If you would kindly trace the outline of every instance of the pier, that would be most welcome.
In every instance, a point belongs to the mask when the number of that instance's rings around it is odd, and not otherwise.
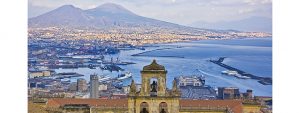
[[[155,51],[164,50],[170,49],[174,49],[175,48],[171,48],[167,47],[169,48],[161,48],[152,50],[146,51],[139,53],[131,55],[132,56],[136,56],[151,57],[169,57],[180,58],[184,58],[184,56],[179,56],[165,55],[164,56],[158,55],[145,55],[143,54]],[[176,47],[179,48],[183,48],[181,47]]]
[[[211,62],[220,66],[229,70],[236,71],[241,75],[244,76],[250,77],[252,79],[258,80],[258,82],[264,85],[272,85],[272,78],[268,77],[262,77],[258,76],[248,73],[245,72],[241,70],[230,66],[223,63],[222,63],[226,57],[221,57],[217,60],[208,60]]]

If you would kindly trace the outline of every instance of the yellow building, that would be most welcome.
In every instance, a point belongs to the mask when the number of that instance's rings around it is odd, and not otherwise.
[[[51,75],[51,72],[47,70],[45,71],[40,71],[30,72],[29,75],[30,78],[41,77],[46,77]]]
[[[260,113],[260,105],[243,106],[242,100],[194,100],[180,99],[180,92],[174,79],[173,82],[173,86],[171,90],[167,90],[166,81],[167,71],[164,66],[160,65],[154,60],[150,65],[144,66],[141,72],[142,79],[142,83],[141,90],[137,92],[136,84],[132,81],[129,94],[127,99],[50,99],[47,103],[47,110],[48,112],[79,113]]]
[[[243,104],[243,113],[261,113],[261,106],[257,104],[245,104],[247,103]]]

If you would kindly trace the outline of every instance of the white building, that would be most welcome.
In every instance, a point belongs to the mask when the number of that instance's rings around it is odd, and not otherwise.
[[[178,78],[179,86],[203,86],[204,84],[202,81],[202,79],[194,75],[195,76],[181,76]]]

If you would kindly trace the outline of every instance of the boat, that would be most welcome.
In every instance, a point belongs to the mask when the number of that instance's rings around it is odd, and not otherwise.
[[[222,74],[233,76],[235,76],[239,74],[237,71],[227,70],[226,71],[222,71]]]
[[[99,82],[103,82],[111,79],[112,78],[107,75],[106,76],[102,75],[104,76],[100,76],[99,81]]]
[[[60,80],[62,81],[60,82],[70,82],[70,78],[64,78]]]
[[[234,76],[241,79],[249,79],[251,78],[247,76],[243,76],[239,74]]]
[[[236,71],[228,70],[224,71],[222,71],[222,75],[223,74],[236,77],[242,79],[249,79],[251,78],[247,76],[243,76]]]
[[[129,78],[133,77],[132,76],[132,73],[131,72],[127,72],[124,74],[118,75],[120,76],[116,79],[119,80],[123,80]]]
[[[241,76],[237,78],[246,79],[250,79],[252,77],[245,76]]]

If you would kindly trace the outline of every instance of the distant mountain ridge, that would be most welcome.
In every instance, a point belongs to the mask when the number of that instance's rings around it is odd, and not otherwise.
[[[75,7],[71,5],[65,5],[51,11],[43,14],[36,17],[30,18],[28,24],[29,27],[53,27],[57,26],[68,27],[93,27],[98,28],[115,26],[128,27],[151,27],[174,28],[189,28],[189,27],[176,24],[172,23],[144,17],[137,15],[123,7],[119,5],[111,3],[107,3],[92,9],[84,10]]]
[[[228,30],[232,29],[242,31],[262,32],[266,32],[271,33],[272,31],[272,20],[271,18],[261,17],[251,17],[249,18],[233,21],[219,22],[211,23],[199,21],[194,23],[190,24],[190,26],[199,28],[216,29]]]
[[[210,23],[202,22],[196,22],[187,26],[177,24],[168,22],[140,16],[134,13],[119,5],[112,3],[107,3],[91,9],[83,10],[72,5],[64,5],[53,10],[35,17],[29,18],[28,23],[29,28],[53,27],[74,28],[88,29],[93,28],[99,28],[104,30],[117,29],[126,29],[126,32],[136,32],[143,31],[147,33],[160,32],[164,32],[182,34],[197,34],[195,35],[204,34],[211,34],[208,32],[218,33],[247,31],[260,32],[266,32],[271,33],[272,29],[272,20],[264,18],[256,17],[251,18],[237,21],[227,22]]]

